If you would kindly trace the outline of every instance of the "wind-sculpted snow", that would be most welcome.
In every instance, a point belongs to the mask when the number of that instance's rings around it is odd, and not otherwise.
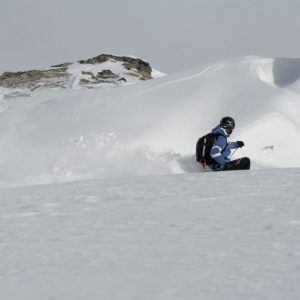
[[[278,86],[283,87],[288,86],[298,81],[300,77],[300,59],[296,58],[278,58],[274,60],[273,71],[274,77],[274,81]]]
[[[0,181],[2,185],[11,185],[32,184],[88,178],[98,178],[194,172],[201,171],[194,158],[195,144],[198,138],[211,130],[224,115],[231,115],[236,121],[236,128],[231,139],[245,141],[245,147],[234,153],[233,157],[250,156],[253,168],[278,167],[300,167],[300,158],[298,151],[300,144],[300,93],[297,67],[291,67],[291,60],[278,60],[255,57],[247,57],[219,63],[117,89],[61,90],[36,91],[31,97],[15,98],[0,98]]]

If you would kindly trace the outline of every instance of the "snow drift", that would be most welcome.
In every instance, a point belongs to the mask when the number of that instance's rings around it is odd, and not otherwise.
[[[232,139],[244,140],[246,146],[238,151],[235,156],[249,156],[252,160],[254,168],[300,166],[298,151],[300,143],[300,105],[299,60],[247,57],[222,62],[167,76],[130,86],[113,89],[41,90],[34,93],[31,97],[0,100],[0,180],[3,185],[12,184],[30,184],[78,179],[134,175],[167,174],[200,171],[194,160],[195,145],[197,138],[211,130],[219,121],[222,116],[229,115],[235,118],[237,126]]]

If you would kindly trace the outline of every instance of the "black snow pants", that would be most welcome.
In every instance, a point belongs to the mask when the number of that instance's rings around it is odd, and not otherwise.
[[[229,162],[223,170],[223,171],[244,170],[249,170],[250,168],[250,159],[247,157],[243,157]]]

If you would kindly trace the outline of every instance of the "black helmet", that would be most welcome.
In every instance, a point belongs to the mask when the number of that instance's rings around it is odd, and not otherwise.
[[[231,134],[235,126],[235,122],[234,119],[228,116],[224,117],[223,117],[220,122],[220,126],[226,130],[229,134]]]

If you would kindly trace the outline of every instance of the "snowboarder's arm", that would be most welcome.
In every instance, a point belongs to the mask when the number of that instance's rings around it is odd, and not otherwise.
[[[228,149],[234,149],[238,148],[237,142],[228,142],[227,145]]]

